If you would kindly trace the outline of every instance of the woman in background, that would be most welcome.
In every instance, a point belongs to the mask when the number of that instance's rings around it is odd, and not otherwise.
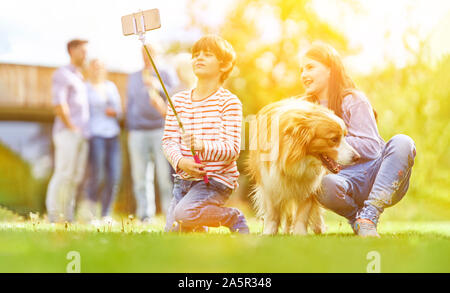
[[[122,115],[122,110],[120,97],[117,89],[114,83],[106,79],[107,73],[104,63],[98,59],[94,59],[89,62],[88,73],[87,90],[88,94],[90,113],[89,165],[88,177],[86,184],[87,200],[91,215],[95,216],[92,220],[96,220],[97,206],[100,201],[101,205],[101,216],[103,220],[111,222],[111,207],[117,193],[121,174],[121,155],[119,135],[120,133],[120,128],[118,120]]]

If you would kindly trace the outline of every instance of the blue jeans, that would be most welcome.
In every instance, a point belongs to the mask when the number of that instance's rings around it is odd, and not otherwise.
[[[152,130],[129,130],[128,143],[133,183],[133,189],[136,202],[136,217],[142,220],[153,217],[156,213],[155,190],[155,170],[156,172],[156,178],[158,185],[162,213],[166,214],[170,202],[172,186],[172,181],[170,175],[170,166],[163,153],[161,140],[163,135],[163,129],[156,129]]]
[[[408,190],[412,167],[414,163],[416,152],[414,141],[410,137],[400,134],[391,138],[386,144],[380,157],[376,159],[347,167],[337,174],[330,174],[325,176],[322,181],[322,187],[321,191],[317,196],[318,201],[326,208],[348,219],[350,223],[354,222],[357,218],[369,219],[376,224],[384,208],[392,206],[401,200]]]
[[[204,181],[188,181],[176,177],[174,180],[173,197],[168,211],[165,232],[184,231],[193,231],[197,230],[204,231],[204,227],[217,227],[221,226],[232,227],[238,221],[238,217],[242,214],[238,209],[223,206],[229,198],[233,190],[211,178],[208,186]]]
[[[93,136],[89,141],[89,175],[87,179],[87,193],[88,199],[94,202],[101,200],[102,206],[102,217],[108,216],[110,212],[112,203],[117,193],[121,175],[121,160],[120,141],[118,136],[107,138]],[[104,189],[100,195],[102,184]]]

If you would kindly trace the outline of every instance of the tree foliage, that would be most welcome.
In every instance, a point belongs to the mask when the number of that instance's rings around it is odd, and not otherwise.
[[[231,2],[235,5],[229,11],[220,27],[212,28],[206,24],[201,22],[198,14],[205,11],[197,8],[205,2],[197,0],[192,2],[191,9],[192,26],[195,26],[205,33],[217,33],[231,43],[237,54],[237,64],[234,72],[227,83],[227,87],[242,100],[244,107],[244,115],[256,113],[263,106],[274,101],[304,92],[299,79],[299,53],[309,43],[316,40],[326,41],[342,52],[348,51],[348,43],[344,36],[319,18],[310,6],[310,0],[271,0],[267,1],[245,0]]]

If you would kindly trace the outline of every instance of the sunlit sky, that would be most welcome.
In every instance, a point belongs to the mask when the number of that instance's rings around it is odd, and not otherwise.
[[[146,34],[149,41],[158,41],[163,47],[171,41],[178,40],[193,42],[201,35],[199,31],[185,31],[189,21],[186,0],[130,0],[126,1],[112,0],[85,0],[73,1],[41,0],[37,1],[25,0],[15,0],[2,2],[0,12],[0,62],[53,66],[59,66],[67,63],[66,42],[75,37],[89,39],[90,56],[104,59],[110,69],[125,72],[131,72],[140,68],[142,64],[139,52],[139,42],[135,36],[122,37],[120,16],[144,9],[159,8],[161,16],[162,28]],[[450,34],[446,31],[450,26],[450,1],[426,0],[409,1],[403,0],[349,0],[353,5],[336,5],[337,1],[325,0],[313,0],[312,6],[321,18],[345,34],[353,48],[359,49],[357,54],[344,60],[353,72],[366,72],[383,66],[386,60],[390,60],[402,67],[410,56],[404,52],[403,35],[409,29],[415,29],[421,38],[431,35],[428,44],[435,59],[450,51]],[[208,0],[203,14],[207,23],[215,26],[221,22],[233,1]],[[356,14],[352,7],[359,8]],[[414,38],[410,42],[414,47]]]

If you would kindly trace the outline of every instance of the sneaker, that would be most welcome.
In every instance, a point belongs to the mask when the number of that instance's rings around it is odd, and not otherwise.
[[[244,215],[241,213],[238,217],[238,219],[234,225],[230,228],[230,231],[234,233],[247,234],[249,234],[249,228],[246,222]]]
[[[360,218],[355,221],[352,227],[356,235],[363,237],[380,237],[378,233],[377,234],[376,226],[373,222],[367,219]]]

